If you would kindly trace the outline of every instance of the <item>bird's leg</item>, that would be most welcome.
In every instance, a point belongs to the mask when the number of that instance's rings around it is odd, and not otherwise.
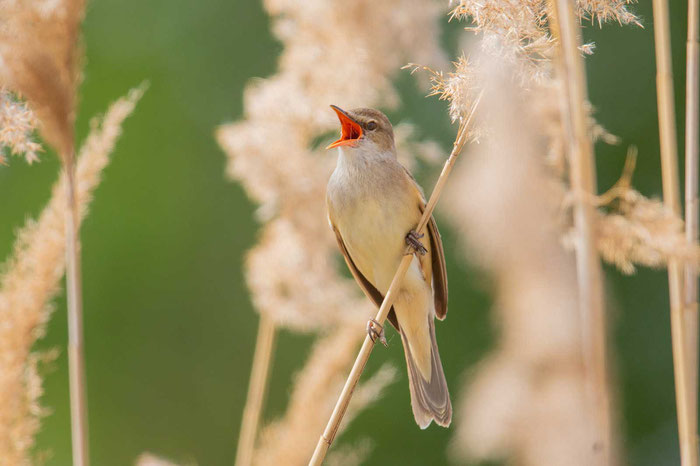
[[[406,244],[410,246],[414,251],[424,256],[427,252],[427,250],[422,243],[420,239],[426,235],[417,233],[415,230],[411,230],[406,236],[405,240]]]
[[[375,319],[370,319],[367,323],[367,332],[371,340],[376,343],[378,337],[380,341],[386,348],[388,345],[385,335],[384,329],[382,325],[378,323]],[[377,326],[380,329],[377,332]]]

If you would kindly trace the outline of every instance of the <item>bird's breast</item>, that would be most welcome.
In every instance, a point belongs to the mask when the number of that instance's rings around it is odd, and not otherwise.
[[[381,291],[385,292],[401,259],[405,246],[405,236],[418,222],[420,215],[414,195],[404,182],[385,183],[386,178],[374,183],[359,183],[351,177],[339,180],[334,172],[336,179],[329,183],[328,202],[332,217],[354,262],[363,275]]]

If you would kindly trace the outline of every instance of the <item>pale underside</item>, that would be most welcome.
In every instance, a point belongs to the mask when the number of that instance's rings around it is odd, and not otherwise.
[[[364,160],[355,154],[352,161],[341,151],[338,165],[329,182],[328,201],[329,220],[338,238],[338,242],[351,270],[366,293],[378,304],[386,293],[405,251],[405,235],[419,223],[425,202],[419,188],[411,177],[393,157]],[[440,286],[439,315],[444,318],[446,295],[446,281],[444,277],[444,261],[439,236],[432,219],[427,234],[422,241],[428,251],[424,256],[415,255],[396,298],[394,308],[399,325],[404,333],[414,360],[425,380],[431,380],[431,339],[428,319],[433,319],[436,313],[435,298],[433,291],[433,267],[439,267]],[[436,245],[438,250],[435,262],[433,256]],[[376,290],[382,295],[377,303]],[[369,282],[369,288],[363,281]]]

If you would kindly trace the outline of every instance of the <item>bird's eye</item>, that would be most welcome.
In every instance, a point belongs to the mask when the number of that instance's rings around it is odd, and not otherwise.
[[[377,124],[375,121],[371,121],[367,123],[366,128],[370,131],[372,131],[376,129],[377,128]]]

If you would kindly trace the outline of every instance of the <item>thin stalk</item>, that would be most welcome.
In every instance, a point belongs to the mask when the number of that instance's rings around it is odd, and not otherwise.
[[[700,124],[699,111],[700,100],[699,77],[700,66],[699,23],[700,0],[688,0],[688,21],[686,79],[685,174],[685,224],[686,240],[691,243],[697,243],[699,238],[699,207],[698,188]],[[688,349],[689,384],[690,402],[688,408],[690,415],[690,425],[695,451],[697,451],[698,419],[698,348],[698,279],[697,270],[690,264],[685,265],[685,288],[684,317],[686,329],[686,342]]]
[[[556,13],[554,24],[560,38],[560,68],[566,91],[562,112],[568,140],[570,186],[574,194],[574,220],[576,231],[576,256],[579,303],[582,320],[583,342],[583,354],[595,410],[598,435],[597,446],[601,450],[604,464],[617,463],[612,427],[610,386],[607,358],[607,337],[602,270],[594,239],[595,208],[588,200],[597,194],[597,186],[593,149],[588,127],[588,118],[585,105],[587,101],[587,87],[583,61],[579,49],[580,43],[579,30],[570,0],[557,0],[555,4]]]
[[[664,0],[653,0],[653,11],[657,76],[657,103],[659,118],[660,148],[664,202],[673,213],[681,217],[676,130],[672,74],[669,12],[668,2]],[[668,264],[670,312],[677,413],[682,466],[697,466],[698,457],[691,425],[691,395],[689,391],[689,370],[683,309],[683,275],[682,264],[673,258]]]
[[[371,353],[375,342],[367,335],[344,386],[325,429],[320,437],[312,457],[309,462],[309,466],[316,466],[321,465],[338,431],[341,422],[350,402],[352,395]],[[470,123],[481,98],[480,94],[473,106],[467,119],[461,124],[450,155],[445,164],[419,222],[415,230],[419,233],[423,231],[432,214],[446,183],[452,168],[466,141]],[[412,250],[408,246],[393,278],[388,291],[374,319],[381,325],[384,325],[385,321],[413,258]]]
[[[262,312],[259,326],[246,403],[244,408],[235,461],[235,466],[248,466],[252,464],[253,455],[258,427],[265,396],[267,391],[267,385],[271,358],[273,353],[276,329],[275,325],[267,315]]]
[[[66,278],[68,321],[68,351],[72,449],[74,466],[88,466],[89,462],[85,368],[83,337],[82,289],[80,259],[79,216],[77,203],[75,182],[76,170],[75,158],[71,157],[64,165],[67,178],[65,231],[66,229]]]

